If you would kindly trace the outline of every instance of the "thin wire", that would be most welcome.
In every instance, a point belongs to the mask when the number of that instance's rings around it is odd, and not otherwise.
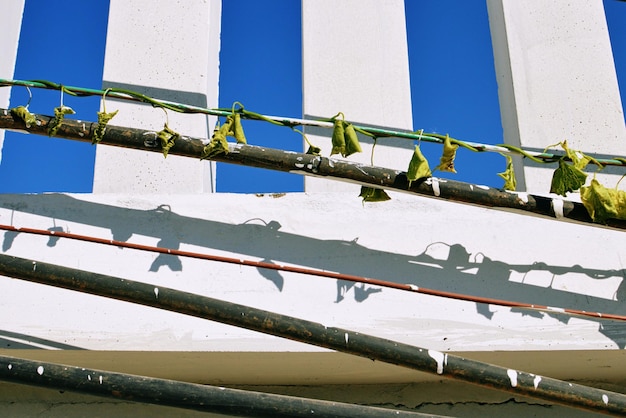
[[[420,287],[415,285],[398,283],[359,276],[301,267],[235,258],[192,252],[120,241],[76,234],[60,231],[53,231],[22,227],[18,228],[13,226],[0,224],[0,230],[46,236],[67,238],[82,241],[138,250],[205,260],[295,273],[367,284],[417,293],[451,299],[523,309],[550,313],[567,314],[574,316],[588,317],[613,320],[626,321],[626,316],[620,315],[547,306],[475,296]]]
[[[156,107],[163,107],[177,112],[188,113],[199,113],[222,117],[226,117],[232,114],[232,109],[212,109],[152,98],[142,94],[128,90],[116,88],[109,88],[107,94],[111,97],[122,100],[136,101],[150,104]],[[491,152],[510,155],[520,155],[540,163],[552,163],[561,159],[563,155],[525,150],[521,148],[506,144],[493,145],[466,141],[450,138],[452,142],[476,152]],[[441,134],[393,130],[353,124],[355,130],[374,137],[395,137],[414,141],[421,140],[434,143],[443,144],[446,136]],[[334,125],[330,120],[299,119],[280,116],[264,115],[244,110],[242,107],[239,111],[242,117],[253,120],[261,120],[286,127],[303,126],[311,126],[332,129]],[[20,86],[61,90],[76,96],[103,95],[104,91],[79,87],[67,86],[44,80],[35,80],[31,81],[19,80],[0,79],[0,86]],[[619,166],[626,167],[626,157],[615,157],[610,159],[594,159],[602,166]]]

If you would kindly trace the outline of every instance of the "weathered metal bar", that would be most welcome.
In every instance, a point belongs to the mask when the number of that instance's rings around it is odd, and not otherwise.
[[[416,141],[420,141],[443,144],[446,136],[434,133],[402,131],[355,124],[355,129],[361,130],[380,138],[393,137]],[[62,85],[42,80],[18,80],[0,79],[0,87],[7,86],[19,86],[58,90],[62,88],[79,96],[104,96],[105,90]],[[531,150],[517,150],[501,145],[494,145],[469,141],[461,141],[464,145],[469,146],[480,152],[495,152],[503,154],[518,155],[524,154],[546,162],[556,162],[562,155],[553,154],[546,151],[542,152]],[[256,120],[268,120],[289,126],[311,126],[332,129],[334,124],[326,120],[308,119],[301,119],[281,116],[261,115],[242,112],[241,117]],[[233,113],[231,109],[224,109],[206,108],[154,98],[148,98],[152,101],[156,102],[170,109],[185,113],[198,113],[225,117]],[[109,91],[106,97],[138,102],[149,103],[145,97],[135,96],[118,91]],[[589,163],[615,166],[626,166],[626,160],[619,157],[612,158],[596,158]]]
[[[257,417],[350,417],[355,418],[366,417],[439,417],[439,416],[408,411],[359,405],[220,387],[98,370],[24,359],[8,356],[0,356],[0,380],[16,383],[76,392],[97,396],[131,401],[234,416]]]
[[[626,412],[626,395],[602,390],[510,369],[360,333],[344,329],[327,327],[318,323],[163,287],[6,255],[0,255],[0,275],[111,298],[179,313],[231,325],[364,357],[504,391],[597,412],[623,416]]]
[[[568,219],[586,223],[592,223],[590,216],[582,204],[565,200],[523,193],[517,193],[445,179],[432,177],[424,180],[409,182],[405,172],[331,158],[249,145],[229,144],[230,152],[216,156],[212,159],[217,161],[305,175],[322,177],[374,187],[490,207],[512,209],[559,219]],[[154,131],[108,125],[101,144],[158,152],[163,151]],[[52,117],[36,114],[37,123],[27,128],[23,121],[13,117],[7,109],[0,109],[0,129],[18,130],[40,135],[47,135],[47,126]],[[57,137],[87,142],[91,142],[97,123],[65,119],[57,132]],[[200,158],[205,142],[200,138],[183,137],[169,150],[169,154],[196,158]],[[607,225],[620,229],[626,229],[626,221],[610,219]]]

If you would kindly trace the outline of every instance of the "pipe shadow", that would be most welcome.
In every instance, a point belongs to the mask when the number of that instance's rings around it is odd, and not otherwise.
[[[232,224],[183,216],[176,213],[166,204],[150,210],[131,209],[83,201],[63,194],[20,196],[19,209],[14,207],[10,197],[0,197],[0,207],[110,229],[115,240],[126,241],[134,234],[156,237],[161,245],[170,248],[179,248],[181,243],[245,255],[271,263],[285,263],[422,287],[474,296],[622,315],[626,315],[626,306],[622,303],[626,298],[626,270],[592,269],[578,265],[570,266],[551,265],[540,260],[528,265],[508,263],[493,259],[484,253],[470,254],[462,244],[437,242],[429,244],[420,254],[408,255],[371,249],[359,244],[357,238],[351,241],[318,239],[282,231],[279,221],[254,218],[240,224]],[[596,280],[620,280],[613,300],[553,287],[554,280],[575,273]],[[380,288],[338,280],[334,302],[339,303],[350,297],[361,304],[384,290]],[[626,325],[618,322],[595,321],[599,323],[599,331],[622,347],[626,346]],[[183,264],[177,256],[168,256],[154,261],[148,270],[155,272],[165,265],[174,271],[182,271]],[[278,271],[261,269],[261,276],[272,282],[278,291],[283,291],[284,278]],[[552,275],[552,282],[541,286],[522,280],[513,281],[513,276],[524,277],[540,274]],[[477,312],[490,320],[493,315],[487,304],[476,304]],[[5,233],[3,251],[8,250],[16,237]],[[537,315],[531,311],[523,311],[522,315]]]

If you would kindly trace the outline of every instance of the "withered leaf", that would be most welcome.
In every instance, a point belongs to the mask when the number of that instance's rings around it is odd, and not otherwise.
[[[26,128],[30,128],[31,125],[36,124],[37,119],[33,114],[29,112],[27,106],[20,106],[10,109],[11,114],[16,117],[22,120],[26,124]]]
[[[606,188],[594,178],[591,182],[590,186],[584,186],[580,188],[580,196],[582,202],[593,221],[599,223],[606,223],[607,219],[612,218],[626,220],[626,192],[619,190]]]
[[[66,114],[75,114],[74,110],[67,106],[60,106],[54,108],[54,118],[49,122],[48,131],[48,136],[55,136]]]
[[[459,146],[456,144],[452,144],[449,135],[446,135],[443,146],[443,151],[442,155],[440,159],[440,164],[434,169],[440,171],[456,173],[454,166],[454,161],[456,156],[456,152]]]
[[[375,188],[371,187],[362,186],[359,196],[363,198],[363,202],[379,202],[386,201],[391,199],[389,195],[382,189]]]
[[[409,181],[409,188],[413,180],[414,181],[423,178],[432,176],[427,159],[423,155],[419,146],[416,146],[408,167],[407,174],[407,178]]]
[[[503,187],[505,190],[516,191],[516,179],[514,171],[513,162],[511,156],[507,155],[503,155],[505,156],[507,162],[505,171],[497,174],[506,181]]]
[[[554,171],[551,184],[550,192],[565,196],[567,192],[572,192],[579,189],[585,183],[587,175],[575,166],[566,162],[562,158],[559,161],[559,167]]]
[[[118,110],[110,113],[102,112],[97,112],[98,121],[98,125],[94,130],[93,138],[92,139],[92,144],[98,144],[102,139],[106,130],[106,126],[109,121],[118,113]]]
[[[157,137],[159,138],[162,149],[163,154],[166,159],[169,150],[175,145],[176,140],[180,138],[180,134],[168,127],[167,122],[162,130],[157,133]]]
[[[346,154],[346,148],[344,128],[344,121],[335,118],[334,122],[334,126],[332,136],[332,145],[331,156],[335,154],[341,154],[342,156]]]
[[[344,128],[345,150],[344,157],[347,157],[353,154],[358,152],[362,152],[362,150],[358,138],[357,134],[352,124],[345,124]]]

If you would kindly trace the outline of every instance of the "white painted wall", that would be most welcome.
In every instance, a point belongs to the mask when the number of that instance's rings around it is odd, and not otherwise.
[[[303,0],[302,5],[303,110],[304,118],[329,118],[341,111],[345,114],[346,119],[358,123],[394,129],[412,130],[412,117],[404,0],[343,0]],[[413,144],[409,141],[396,139],[381,139],[377,145],[374,157],[374,165],[405,170],[411,157]],[[359,186],[329,182],[315,178],[305,178],[305,192],[330,191],[347,191],[358,194]],[[308,128],[304,130],[313,144],[322,147],[324,155],[329,155],[332,147],[329,130]],[[372,143],[371,139],[360,135],[363,152],[348,157],[352,161],[370,164]]]
[[[17,53],[19,36],[20,32],[25,0],[17,0],[13,1],[4,1],[0,2],[2,9],[0,16],[0,52],[2,50],[0,62],[0,78],[13,79]],[[11,88],[0,88],[0,106],[4,108],[8,108]],[[4,130],[0,130],[0,162],[2,157],[2,152],[4,137]]]
[[[551,306],[625,314],[623,285],[622,232],[413,196],[393,195],[394,199],[384,204],[365,204],[348,194],[289,194],[282,197],[246,195],[151,195],[137,198],[129,195],[78,195],[0,196],[0,223],[19,227],[58,228],[78,234],[191,251],[316,268],[454,292]],[[57,239],[4,232],[3,247],[5,253],[189,291],[422,346],[433,349],[457,351],[611,349],[626,345],[624,338],[604,329],[602,321],[558,316],[440,298],[292,274],[261,271],[254,268],[155,254],[64,239]],[[3,278],[6,300],[0,307],[0,317],[10,318],[12,331],[93,350],[204,351],[310,351],[310,347],[192,318]],[[30,304],[38,309],[23,311]]]
[[[567,140],[571,148],[602,155],[615,156],[626,155],[626,130],[606,20],[602,0],[578,1],[574,2],[533,0],[524,1],[508,0],[487,0],[492,37],[505,141],[510,144],[540,151],[552,144]],[[554,165],[538,165],[524,159],[523,169],[518,169],[518,185],[531,193],[545,194],[549,192]],[[612,188],[624,170],[614,170],[612,176],[599,175],[598,179]]]
[[[219,42],[221,18],[221,0],[173,2],[166,7],[155,7],[154,2],[147,0],[111,0],[103,76],[103,88],[116,86],[146,93],[152,97],[205,107],[217,107],[219,70]],[[93,193],[127,192],[134,193],[194,193],[214,191],[214,163],[195,161],[175,156],[163,157],[152,153],[99,146],[96,154]],[[168,118],[162,110],[146,105],[107,100],[107,112],[120,109],[112,124],[160,131],[168,119],[170,129],[195,137],[210,138],[216,118],[199,115],[182,115],[168,110]]]

